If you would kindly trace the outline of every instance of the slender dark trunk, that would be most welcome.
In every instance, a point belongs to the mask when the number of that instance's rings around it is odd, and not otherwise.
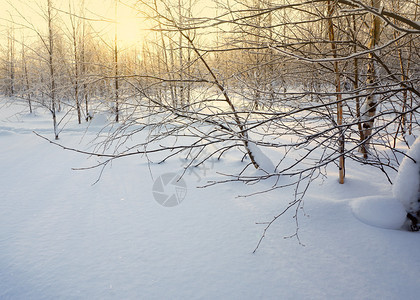
[[[54,53],[53,31],[52,26],[52,5],[51,0],[48,0],[48,26],[49,38],[48,36],[49,44],[49,63],[50,81],[50,85],[51,111],[53,119],[53,123],[55,139],[58,140],[58,130],[57,126],[56,107],[56,87],[54,67],[54,59],[53,61]]]
[[[343,107],[341,91],[340,73],[338,63],[338,62],[334,60],[335,85],[337,98],[337,123],[339,132],[338,143],[339,151],[340,155],[339,160],[339,183],[342,184],[344,183],[345,172],[345,168],[344,153],[345,148],[344,131],[341,126],[343,123]],[[332,17],[335,9],[335,4],[331,3],[331,1],[327,1],[328,7],[328,27],[329,37],[334,58],[338,57],[337,56],[337,51],[335,41],[334,25],[332,21]]]
[[[118,75],[119,77],[118,60],[118,34],[117,30],[118,30],[117,18],[118,0],[115,0],[115,29],[114,50],[114,63],[115,89],[115,121],[119,123],[119,80]]]
[[[24,39],[23,37],[22,46],[22,61],[23,69],[25,80],[23,84],[25,86],[26,92],[25,92],[29,107],[30,114],[34,113],[33,112],[32,108],[32,104],[30,88],[28,72],[27,67],[25,52],[25,44]]]

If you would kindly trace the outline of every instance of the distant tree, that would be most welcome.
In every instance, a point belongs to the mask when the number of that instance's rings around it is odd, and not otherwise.
[[[74,97],[78,119],[78,123],[81,124],[81,99],[80,95],[81,85],[81,71],[82,71],[80,53],[82,50],[80,44],[84,42],[82,41],[83,37],[80,32],[81,30],[83,20],[78,16],[69,2],[70,34],[70,39],[72,43],[73,57],[73,74]],[[82,12],[78,12],[82,16],[84,7],[82,5]]]
[[[46,19],[48,26],[48,32],[47,41],[43,43],[45,43],[48,53],[48,61],[50,86],[49,95],[51,99],[51,106],[50,110],[52,114],[55,139],[58,140],[59,132],[58,133],[56,110],[57,101],[56,96],[56,79],[54,59],[55,57],[54,39],[53,26],[53,21],[54,17],[53,12],[52,0],[47,0],[47,12]]]

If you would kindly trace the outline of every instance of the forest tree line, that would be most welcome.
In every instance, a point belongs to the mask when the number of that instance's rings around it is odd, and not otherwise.
[[[399,161],[386,152],[419,128],[417,116],[420,100],[419,39],[420,33],[418,0],[280,0],[276,1],[256,0],[213,1],[175,0],[115,0],[115,13],[121,5],[138,12],[138,17],[148,24],[148,34],[144,40],[132,45],[123,45],[117,35],[118,19],[93,19],[85,9],[84,1],[69,0],[66,10],[56,8],[54,0],[39,0],[39,14],[43,16],[43,24],[31,24],[22,12],[11,10],[9,19],[2,26],[0,85],[3,95],[25,99],[30,110],[33,102],[41,103],[51,111],[57,140],[56,112],[71,109],[77,111],[79,124],[93,116],[95,104],[99,101],[108,106],[116,122],[123,123],[116,135],[136,134],[129,127],[134,124],[146,124],[146,116],[165,114],[165,122],[176,124],[175,128],[159,134],[154,141],[179,134],[188,127],[193,133],[194,142],[188,146],[176,148],[177,153],[196,147],[202,149],[215,144],[220,146],[211,156],[220,156],[231,149],[239,147],[255,168],[261,167],[252,152],[254,146],[270,149],[298,150],[303,151],[302,159],[284,167],[280,156],[274,170],[266,170],[266,175],[255,178],[236,176],[235,180],[251,182],[283,175],[296,176],[298,182],[305,178],[309,181],[323,172],[322,167],[334,162],[340,170],[340,182],[344,182],[346,157],[381,168],[389,179],[387,168],[396,170]],[[113,36],[105,36],[94,27],[98,21],[115,28]],[[204,133],[198,129],[199,123],[214,126],[214,131]],[[275,142],[281,136],[290,136],[290,143]],[[198,163],[210,158],[197,156]],[[132,115],[133,108],[142,115]],[[320,147],[323,152],[312,157]],[[117,153],[118,158],[128,153]],[[175,151],[170,147],[161,150]]]

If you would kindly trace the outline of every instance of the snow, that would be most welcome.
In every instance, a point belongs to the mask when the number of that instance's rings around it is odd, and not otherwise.
[[[361,221],[369,225],[390,229],[401,229],[406,219],[406,212],[402,204],[393,197],[379,196],[372,196],[368,197],[356,198],[351,204],[354,215]]]
[[[98,183],[93,185],[101,171],[96,169],[75,172],[72,168],[93,166],[99,158],[85,156],[56,147],[34,135],[33,130],[53,139],[51,115],[39,108],[34,116],[28,116],[24,104],[3,105],[5,99],[0,101],[0,278],[0,299],[256,299],[418,299],[420,279],[418,272],[420,235],[400,228],[402,210],[399,202],[391,198],[392,188],[380,171],[348,161],[346,184],[338,185],[335,167],[328,170],[328,178],[314,181],[305,198],[304,208],[298,214],[301,245],[293,238],[283,238],[293,234],[296,228],[293,210],[289,211],[270,228],[258,251],[252,254],[264,227],[254,223],[269,221],[293,199],[293,187],[248,197],[236,197],[261,190],[263,183],[249,186],[237,183],[198,188],[209,180],[217,179],[221,170],[239,170],[247,164],[240,162],[241,155],[229,154],[220,161],[195,170],[201,177],[186,172],[183,178],[188,190],[182,202],[174,207],[161,206],[153,197],[153,184],[160,176],[170,173],[182,174],[183,166],[178,158],[160,164],[149,164],[145,157],[133,156],[112,162],[104,171]],[[60,134],[60,143],[83,149],[92,147],[90,140],[97,136],[100,126],[78,125],[73,119]],[[95,122],[104,123],[110,118],[102,117]]]
[[[248,145],[249,148],[254,157],[255,160],[259,166],[260,169],[270,174],[274,172],[275,171],[275,167],[273,163],[262,151],[254,142],[249,142]]]
[[[93,127],[93,126],[102,128],[109,124],[108,116],[104,113],[102,112],[100,113],[94,114],[92,118],[89,121],[89,125]]]
[[[420,138],[417,138],[407,153],[407,157],[404,158],[399,168],[398,175],[393,189],[394,197],[398,199],[404,206],[407,212],[416,213],[420,211],[420,142]]]

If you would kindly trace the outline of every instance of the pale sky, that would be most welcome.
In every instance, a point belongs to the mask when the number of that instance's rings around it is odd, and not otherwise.
[[[9,23],[5,20],[10,20],[11,16],[17,24],[15,28],[19,28],[18,24],[33,25],[41,32],[46,31],[47,25],[45,21],[42,17],[46,10],[47,4],[47,0],[0,0],[0,32],[4,30]],[[134,10],[122,4],[118,4],[118,39],[122,42],[130,44],[143,39],[146,34],[147,25],[143,18]],[[114,27],[113,23],[98,20],[114,20],[114,0],[84,0],[86,9],[86,17],[90,19],[95,19],[99,21],[92,22],[97,30],[101,30],[105,36],[114,37]],[[69,12],[69,2],[73,4],[75,14],[78,14],[81,4],[83,0],[52,0],[53,7],[63,11]],[[70,17],[65,13],[59,12],[60,19],[67,21]],[[22,16],[26,17],[27,21],[22,20]]]

